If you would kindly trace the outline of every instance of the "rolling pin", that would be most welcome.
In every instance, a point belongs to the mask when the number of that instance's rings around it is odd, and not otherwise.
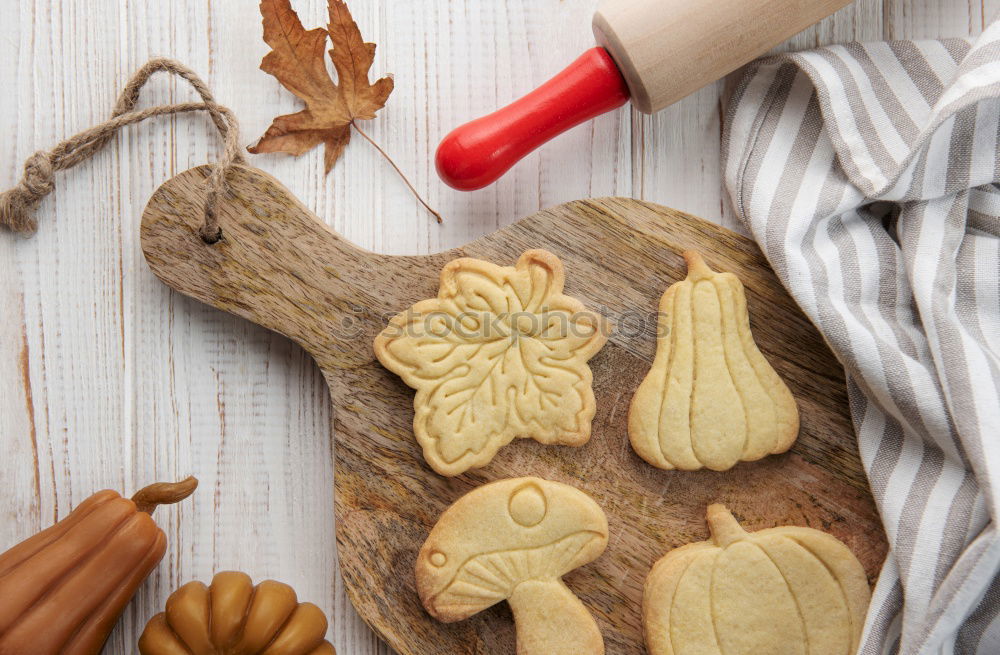
[[[541,144],[572,127],[629,102],[642,113],[652,114],[717,80],[842,7],[851,0],[602,0],[593,19],[593,30],[599,46],[589,50],[543,85],[506,107],[456,128],[443,139],[436,152],[436,167],[443,181],[458,190],[474,190],[492,183],[524,156]]]

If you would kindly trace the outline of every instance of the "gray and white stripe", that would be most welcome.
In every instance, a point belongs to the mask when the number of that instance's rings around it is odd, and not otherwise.
[[[847,371],[851,409],[862,459],[892,547],[874,592],[860,653],[1000,654],[1000,314],[1000,20],[995,20],[978,39],[843,45],[761,59],[750,66],[731,99],[723,142],[725,179],[733,204],[790,292],[825,336]]]

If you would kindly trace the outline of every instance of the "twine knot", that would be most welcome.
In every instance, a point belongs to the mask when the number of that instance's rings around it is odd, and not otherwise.
[[[222,236],[218,221],[216,205],[219,196],[226,187],[225,172],[235,164],[244,164],[245,160],[240,151],[238,123],[230,110],[216,103],[208,87],[194,72],[174,60],[159,58],[149,61],[133,75],[120,95],[110,119],[59,143],[51,152],[39,151],[30,156],[24,165],[22,178],[16,186],[0,194],[0,226],[27,236],[36,232],[37,223],[33,213],[40,203],[54,188],[54,172],[72,167],[89,158],[109,143],[120,128],[156,116],[206,110],[223,139],[225,146],[222,156],[214,165],[207,186],[204,221],[198,232],[205,243],[216,243]],[[140,90],[153,74],[160,70],[188,80],[203,102],[188,102],[136,110]]]
[[[51,153],[40,151],[30,156],[24,164],[22,178],[16,186],[0,194],[0,224],[23,235],[31,235],[37,230],[37,222],[33,213],[43,198],[54,189],[54,169]]]

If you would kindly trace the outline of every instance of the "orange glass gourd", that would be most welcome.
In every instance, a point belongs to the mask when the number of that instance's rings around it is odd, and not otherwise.
[[[110,490],[99,491],[84,501],[62,520],[0,555],[0,655],[95,655],[100,652],[115,623],[138,587],[162,558],[166,548],[166,537],[150,516],[157,505],[179,502],[190,495],[198,485],[193,477],[177,483],[158,483],[142,489],[129,500]]]

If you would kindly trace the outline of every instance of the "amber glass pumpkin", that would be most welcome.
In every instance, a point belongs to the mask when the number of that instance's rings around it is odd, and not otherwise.
[[[166,603],[165,611],[153,617],[147,625],[138,643],[140,655],[335,655],[334,647],[325,639],[328,624],[326,617],[318,607],[310,603],[299,603],[293,589],[285,584],[267,579],[255,587],[250,577],[241,572],[222,572],[215,575],[210,586],[197,581],[187,583],[171,594]]]
[[[157,505],[178,502],[192,493],[197,485],[197,479],[189,478],[179,483],[157,483],[137,492],[131,500],[109,490],[97,492],[74,509],[66,518],[0,555],[0,655],[94,655],[100,652],[116,621],[140,584],[162,558],[166,547],[166,537],[150,516]]]

